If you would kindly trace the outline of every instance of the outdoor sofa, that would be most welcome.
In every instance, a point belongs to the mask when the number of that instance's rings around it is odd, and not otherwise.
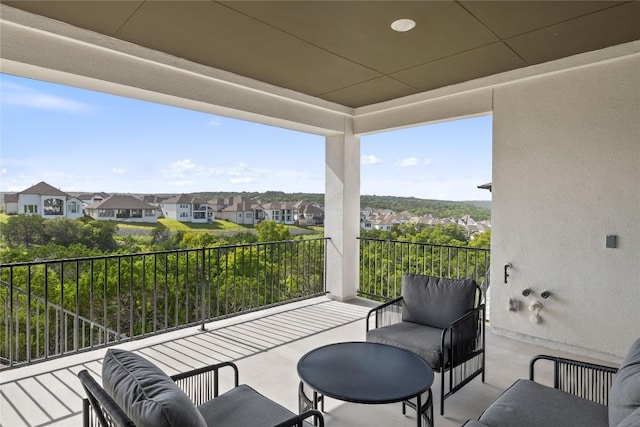
[[[535,356],[530,363],[530,380],[521,379],[517,381],[486,409],[477,421],[472,419],[463,425],[467,427],[640,427],[640,337],[632,345],[619,369],[610,367],[550,356]],[[554,364],[554,386],[551,387],[534,382],[534,369],[536,362],[547,360]]]

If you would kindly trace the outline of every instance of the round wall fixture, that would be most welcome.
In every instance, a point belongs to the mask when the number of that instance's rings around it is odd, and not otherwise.
[[[408,19],[398,19],[391,24],[391,28],[396,31],[399,32],[405,32],[410,30],[414,28],[416,24],[414,20]]]

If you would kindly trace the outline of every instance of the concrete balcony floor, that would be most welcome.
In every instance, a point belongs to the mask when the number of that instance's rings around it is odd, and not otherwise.
[[[221,361],[234,360],[239,367],[241,383],[247,383],[265,395],[297,413],[297,379],[296,364],[301,356],[319,346],[340,341],[363,341],[365,337],[365,317],[373,302],[360,299],[348,302],[340,302],[321,297],[285,305],[207,324],[207,332],[189,328],[116,346],[136,351],[152,360],[170,375]],[[0,372],[0,426],[80,426],[83,392],[76,375],[81,369],[87,369],[98,377],[101,372],[101,360],[106,350],[100,349],[11,370]],[[528,377],[528,362],[531,356],[542,353],[573,357],[567,354],[493,335],[488,326],[486,339],[487,355],[485,384],[478,377],[446,401],[444,418],[439,415],[439,373],[433,385],[435,422],[437,427],[461,426],[467,419],[475,418],[515,380]],[[327,399],[325,406],[326,426],[415,426],[415,412],[409,409],[402,416],[400,403],[384,405],[362,405]],[[550,374],[544,373],[543,378],[547,383]]]

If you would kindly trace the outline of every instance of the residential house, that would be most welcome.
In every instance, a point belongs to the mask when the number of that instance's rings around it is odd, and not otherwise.
[[[294,204],[297,210],[296,218],[296,222],[300,225],[315,226],[324,226],[324,211],[323,207],[317,204],[300,201]]]
[[[7,205],[7,213],[38,215],[46,219],[65,218],[75,219],[83,216],[82,201],[78,198],[70,195],[56,188],[45,182],[41,182],[33,186],[18,193],[13,197],[8,198],[11,202]],[[5,204],[7,199],[5,195]]]
[[[401,225],[406,222],[402,218],[395,214],[385,214],[376,217],[371,220],[371,225],[373,229],[386,231],[390,231],[395,226]]]
[[[160,208],[160,205],[166,200],[170,198],[169,196],[162,196],[150,194],[151,195],[145,195],[140,199],[144,202],[156,207]]]
[[[214,214],[213,210],[206,201],[186,194],[181,194],[167,199],[159,203],[161,211],[165,218],[170,218],[182,222],[202,223],[214,221]]]
[[[4,210],[6,214],[18,214],[18,193],[3,193]]]
[[[156,208],[130,195],[112,195],[101,201],[96,203],[85,208],[86,214],[97,220],[104,220],[128,222],[135,222],[156,223],[157,219]]]
[[[294,204],[285,202],[269,202],[265,203],[260,203],[264,212],[264,220],[272,220],[278,223],[287,224],[291,225],[295,223],[298,212]]]
[[[248,225],[256,224],[264,220],[264,212],[262,206],[258,203],[248,198],[237,196],[230,200],[232,204],[226,206],[216,212],[217,217],[220,219],[239,224]]]
[[[110,194],[102,192],[97,193],[86,193],[78,194],[77,196],[82,202],[84,207],[94,204],[103,200],[110,196]]]

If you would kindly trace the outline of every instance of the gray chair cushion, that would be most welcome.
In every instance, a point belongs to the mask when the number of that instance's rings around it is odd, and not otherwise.
[[[273,426],[294,416],[294,413],[265,397],[247,385],[241,385],[199,406],[198,409],[209,426],[222,427],[257,426]],[[310,423],[304,422],[304,427],[312,427]]]
[[[518,380],[483,413],[478,421],[490,427],[585,427],[608,427],[607,406],[599,404],[560,390],[527,380]]]
[[[638,408],[623,420],[617,427],[636,427],[640,426],[640,408]]]
[[[476,289],[476,282],[472,279],[447,279],[415,274],[406,274],[402,276],[403,320],[443,329],[460,317],[474,308]]]
[[[366,341],[390,345],[402,348],[417,354],[431,365],[433,369],[438,370],[442,367],[442,361],[440,351],[442,329],[422,325],[410,322],[403,322],[379,328],[374,329],[367,332]]]
[[[615,376],[610,393],[609,402],[609,424],[613,427],[618,426],[623,420],[640,407],[640,337],[632,345]]]
[[[136,424],[141,427],[206,427],[205,420],[186,394],[163,372],[156,365],[136,354],[125,350],[109,349],[103,361],[102,378],[104,388]]]

